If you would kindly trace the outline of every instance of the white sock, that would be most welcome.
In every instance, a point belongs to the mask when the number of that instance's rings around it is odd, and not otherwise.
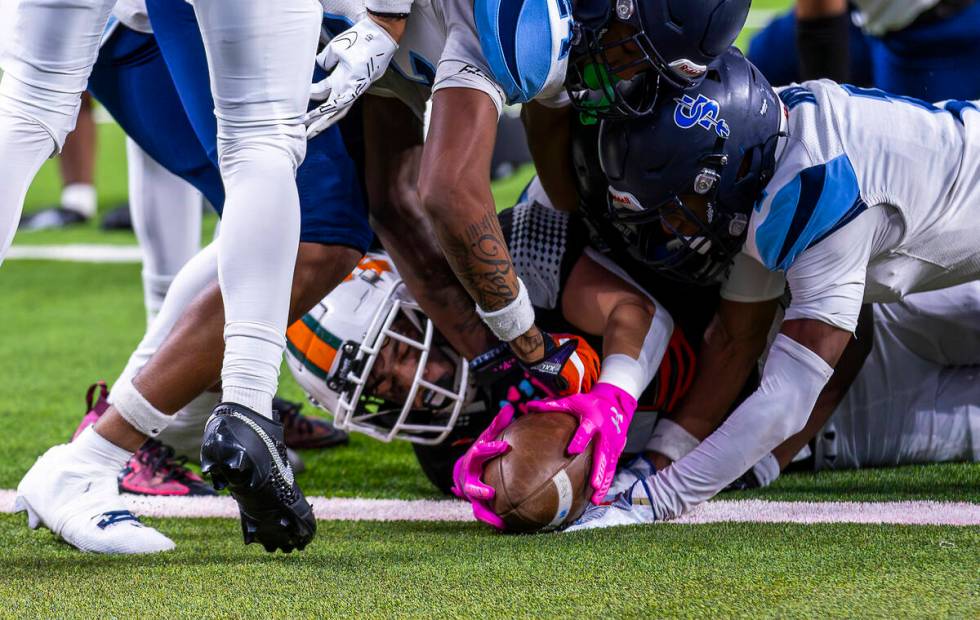
[[[268,153],[245,147],[239,157],[227,153],[221,158],[227,196],[219,244],[219,273],[225,310],[225,350],[222,369],[223,400],[243,405],[266,417],[272,416],[271,402],[277,388],[279,370],[285,345],[285,334],[299,234],[299,205],[291,163],[272,151]]]
[[[86,183],[75,183],[64,186],[61,194],[60,205],[65,208],[75,212],[87,218],[91,218],[95,215],[97,207],[97,194],[94,186]]]
[[[71,444],[77,459],[86,464],[105,468],[114,472],[121,470],[133,455],[133,453],[112,443],[100,435],[92,425],[85,429]]]
[[[272,401],[278,386],[278,379],[285,342],[285,337],[267,326],[251,323],[239,322],[234,324],[226,324],[224,365],[222,371],[222,400],[242,405],[266,417],[272,418]]]
[[[162,306],[168,290],[174,278],[171,276],[160,275],[148,273],[144,270],[142,274],[144,297],[144,302],[147,318],[147,325],[151,325],[158,315]]]
[[[193,300],[209,285],[217,279],[217,247],[212,243],[194,256],[180,271],[170,285],[158,314],[148,325],[148,329],[140,343],[130,357],[124,370],[115,383],[120,384],[131,380],[156,352],[168,336],[176,323]]]

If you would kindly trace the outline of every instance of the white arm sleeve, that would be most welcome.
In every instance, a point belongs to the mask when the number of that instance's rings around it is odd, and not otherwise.
[[[781,333],[772,346],[759,387],[718,429],[689,454],[649,479],[650,500],[658,520],[674,518],[714,496],[783,441],[803,428],[821,391],[833,372],[832,368],[815,353]]]

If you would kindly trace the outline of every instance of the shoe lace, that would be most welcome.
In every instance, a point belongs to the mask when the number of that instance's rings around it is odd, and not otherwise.
[[[155,440],[149,439],[139,453],[137,457],[143,465],[147,467],[153,475],[162,473],[164,481],[174,480],[179,482],[187,480],[191,472],[186,466],[187,456],[176,456],[173,448]]]

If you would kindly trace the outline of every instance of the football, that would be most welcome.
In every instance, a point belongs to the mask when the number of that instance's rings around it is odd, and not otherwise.
[[[566,449],[577,427],[576,418],[563,413],[524,414],[503,431],[498,439],[506,441],[512,447],[507,453],[488,462],[484,471],[483,481],[496,490],[492,506],[494,512],[501,517],[508,532],[531,533],[556,529],[577,519],[587,507],[592,490],[589,481],[592,463],[592,445],[579,455],[568,455]]]

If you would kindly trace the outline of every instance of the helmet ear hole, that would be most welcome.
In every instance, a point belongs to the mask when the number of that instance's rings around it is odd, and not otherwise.
[[[736,177],[735,176],[736,182],[740,181],[746,177],[750,173],[752,166],[753,150],[745,154],[742,159],[737,170]]]

